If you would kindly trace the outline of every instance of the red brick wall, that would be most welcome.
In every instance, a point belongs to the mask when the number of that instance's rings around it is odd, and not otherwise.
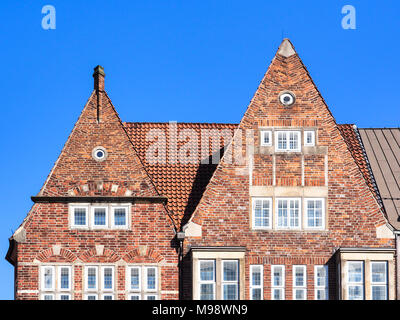
[[[286,58],[277,54],[272,62],[245,114],[238,128],[244,130],[251,129],[257,133],[259,127],[285,127],[298,128],[313,127],[317,129],[318,146],[328,148],[328,168],[327,229],[323,231],[285,231],[281,230],[259,231],[251,230],[250,214],[251,200],[249,193],[248,166],[221,162],[207,188],[193,216],[192,221],[202,226],[202,238],[187,238],[185,244],[187,255],[190,246],[243,246],[247,248],[246,257],[246,278],[249,274],[249,265],[255,262],[264,264],[264,297],[270,298],[270,264],[286,264],[286,296],[291,299],[291,265],[296,264],[307,264],[308,281],[313,281],[314,265],[329,263],[331,267],[331,298],[335,293],[336,275],[333,270],[332,255],[338,247],[394,247],[393,239],[377,239],[376,234],[376,227],[386,223],[380,209],[347,147],[338,129],[335,121],[297,55]],[[276,156],[276,186],[301,186],[299,167],[300,160],[296,155]],[[306,156],[304,160],[305,168],[305,185],[325,185],[324,156],[320,154]],[[270,185],[269,180],[272,157],[256,155],[254,157],[254,181],[259,185]],[[279,93],[284,90],[291,90],[296,96],[296,103],[290,107],[285,107],[278,102]],[[309,282],[308,291],[309,298],[313,298],[313,288]],[[256,153],[259,145],[258,134],[255,134]],[[249,285],[246,281],[246,298],[249,298]],[[265,168],[264,179],[259,168]],[[187,282],[185,287],[190,288],[191,283]]]

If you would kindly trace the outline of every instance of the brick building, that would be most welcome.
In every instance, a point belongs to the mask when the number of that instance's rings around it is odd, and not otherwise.
[[[32,198],[34,205],[21,225],[10,239],[10,248],[6,257],[15,267],[15,299],[329,299],[396,299],[396,243],[392,224],[389,220],[358,132],[352,125],[338,125],[289,40],[284,39],[239,124],[191,123],[122,123],[104,89],[104,70],[97,66],[94,75],[94,89],[60,155],[38,195]]]

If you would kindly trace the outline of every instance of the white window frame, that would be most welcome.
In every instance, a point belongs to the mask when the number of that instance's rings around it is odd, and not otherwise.
[[[42,293],[41,296],[41,300],[51,301],[51,300],[55,300],[55,294],[53,293]],[[46,296],[50,296],[53,298],[50,300],[46,300],[45,297]]]
[[[99,289],[99,267],[96,265],[89,265],[85,266],[85,291],[90,292],[97,292]],[[88,272],[89,268],[94,268],[96,271],[96,277],[95,275],[96,280],[96,284],[95,288],[89,288],[89,281]],[[88,294],[91,295],[93,294]]]
[[[275,152],[301,152],[301,131],[297,130],[278,130],[274,132],[275,138]],[[297,149],[291,149],[290,146],[290,135],[291,133],[295,133],[297,135],[298,147]],[[284,134],[285,135],[286,143],[286,147],[285,149],[281,149],[279,148],[278,139],[280,133]]]
[[[274,295],[274,290],[279,290],[281,293],[282,300],[285,300],[285,265],[271,265],[271,300],[275,300]],[[275,268],[281,268],[282,270],[282,281],[281,285],[278,286],[274,285],[274,272]]]
[[[250,284],[250,300],[254,300],[253,297],[253,290],[259,289],[261,293],[260,296],[260,300],[263,300],[263,265],[259,264],[255,264],[257,265],[250,265],[250,276],[249,280]],[[254,271],[255,269],[259,269],[260,277],[260,284],[258,285],[254,285],[253,282],[253,274],[255,273]]]
[[[260,133],[260,145],[263,146],[272,146],[272,131],[270,130],[261,130]],[[268,136],[269,143],[266,143],[265,140],[265,136]]]
[[[307,300],[307,270],[306,265],[293,265],[292,268],[292,274],[293,294],[293,300],[301,300],[296,298],[296,291],[301,290],[299,291],[303,291],[303,293],[304,299],[300,299],[303,300]],[[303,277],[303,285],[299,286],[296,283],[296,269],[302,269]]]
[[[141,292],[142,290],[142,267],[138,265],[131,265],[126,267],[126,286],[130,292]],[[137,269],[138,271],[139,285],[137,289],[132,288],[131,285],[131,270],[133,269]]]
[[[89,300],[88,298],[89,296],[93,296],[97,298],[94,300],[99,300],[98,295],[97,293],[88,293],[84,295],[85,300]]]
[[[127,205],[114,205],[112,206],[111,207],[111,228],[114,229],[128,229],[129,221],[129,208],[131,208]],[[115,225],[115,210],[118,209],[125,209],[125,225]]]
[[[198,296],[200,300],[201,298],[201,285],[204,284],[212,284],[213,286],[213,298],[210,300],[215,300],[216,298],[216,260],[212,259],[199,259],[198,262]],[[213,279],[211,280],[201,280],[201,263],[204,262],[212,262],[213,264]]]
[[[67,266],[61,265],[62,266],[57,266],[58,272],[57,271],[58,286],[58,290],[61,291],[67,291],[65,292],[71,291],[72,281],[72,270],[71,266]],[[68,269],[68,281],[69,287],[67,288],[61,288],[61,270],[64,268]]]
[[[70,223],[71,229],[87,229],[89,225],[89,204],[70,204],[69,208],[70,214]],[[75,224],[75,209],[85,209],[85,225],[79,225]]]
[[[329,300],[329,275],[328,270],[329,272],[328,265],[315,265],[314,268],[314,299],[317,300]],[[324,286],[318,285],[318,269],[323,267],[325,275],[325,279],[324,280],[325,284]],[[325,299],[318,299],[318,296],[317,292],[321,290],[323,290],[325,295]]]
[[[373,299],[373,287],[378,287],[385,286],[385,299],[381,299],[384,300],[388,300],[388,262],[386,261],[371,261],[370,264],[370,277],[371,295],[371,299]],[[385,266],[385,281],[383,282],[373,282],[373,278],[372,265],[374,264],[384,264]]]
[[[302,203],[301,198],[295,197],[291,198],[277,197],[275,199],[275,228],[278,230],[300,230],[302,227],[302,207],[301,203]],[[278,214],[279,209],[278,202],[280,201],[287,201],[288,206],[287,207],[287,226],[279,226],[279,212]],[[290,226],[290,221],[291,217],[290,212],[290,201],[298,201],[298,226],[294,227]]]
[[[233,300],[239,300],[240,294],[239,295],[240,290],[239,286],[240,282],[239,260],[233,259],[223,259],[225,260],[221,260],[221,299],[224,300],[224,286],[227,285],[235,285],[237,286],[236,293],[236,299]],[[236,279],[235,281],[231,280],[224,280],[224,264],[228,262],[235,262],[237,268]]]
[[[272,229],[273,221],[273,213],[272,215],[273,209],[272,202],[272,198],[265,198],[257,197],[253,197],[252,200],[252,229],[258,230],[256,229]],[[255,213],[256,205],[256,201],[262,201],[262,207],[265,200],[266,201],[269,203],[269,214],[268,218],[269,222],[269,225],[265,226],[256,226],[256,220]]]
[[[51,291],[55,291],[56,285],[55,287],[56,278],[57,274],[56,276],[55,267],[53,266],[48,265],[45,265],[41,266],[41,291],[49,292]],[[50,288],[46,288],[45,285],[45,273],[46,269],[50,269],[51,271],[52,279],[51,286]]]
[[[90,209],[91,209],[91,228],[94,229],[108,229],[109,227],[109,208],[108,206],[100,205],[92,205]],[[98,209],[105,209],[105,225],[95,225],[95,210]]]
[[[364,261],[360,260],[355,261],[351,260],[346,262],[346,285],[347,299],[350,300],[350,294],[349,293],[350,286],[361,286],[362,292],[362,298],[360,299],[351,299],[352,300],[364,300],[365,298],[365,265]],[[361,265],[361,282],[350,282],[349,279],[349,266],[350,264],[354,264],[356,263],[360,263]]]
[[[145,280],[144,288],[145,292],[157,292],[158,286],[158,268],[154,266],[145,266],[144,269],[144,282]],[[154,289],[148,288],[148,270],[150,269],[155,269],[155,287]]]
[[[108,265],[103,265],[105,266],[101,266],[101,290],[105,292],[113,292],[115,287],[115,270],[114,266]],[[112,274],[112,288],[105,288],[105,282],[104,284],[105,278],[105,269],[111,269],[112,271],[111,276]],[[106,295],[108,295],[107,293]]]
[[[66,293],[62,292],[63,293],[59,293],[57,297],[57,300],[62,300],[61,297],[62,296],[67,296],[69,297],[68,300],[71,300],[71,295],[70,293]]]
[[[303,210],[304,214],[303,213],[304,219],[303,217],[304,225],[304,229],[317,230],[325,230],[326,212],[325,198],[304,198],[304,206]],[[310,201],[321,201],[322,203],[322,225],[320,226],[309,226],[308,223],[308,202]]]
[[[304,133],[304,146],[315,146],[315,131],[313,130],[305,130]],[[309,144],[307,141],[307,136],[310,132],[311,136],[311,141]]]

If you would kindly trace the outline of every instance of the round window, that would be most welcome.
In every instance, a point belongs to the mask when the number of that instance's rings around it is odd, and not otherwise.
[[[279,99],[280,103],[286,106],[288,106],[292,105],[295,101],[295,97],[293,93],[286,91],[279,95]]]
[[[97,161],[104,161],[107,157],[107,152],[105,148],[101,147],[95,147],[92,152],[92,157]]]

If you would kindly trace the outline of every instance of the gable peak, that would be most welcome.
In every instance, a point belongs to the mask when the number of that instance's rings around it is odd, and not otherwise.
[[[297,53],[296,52],[291,42],[288,38],[285,38],[280,45],[277,53],[287,58]]]

